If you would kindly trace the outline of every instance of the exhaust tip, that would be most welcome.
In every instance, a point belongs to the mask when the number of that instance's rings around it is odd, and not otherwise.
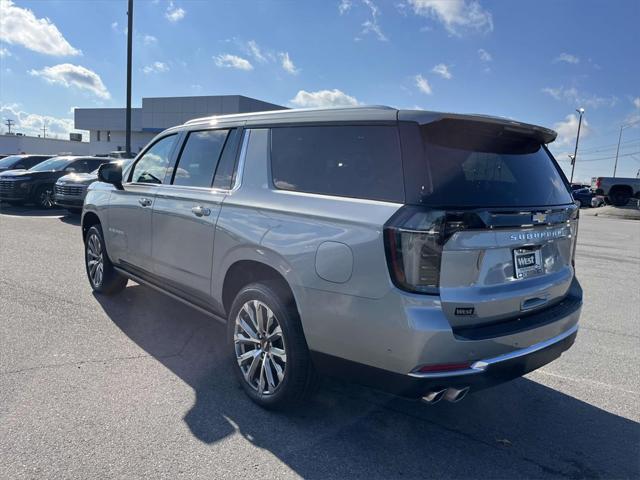
[[[469,390],[469,386],[463,388],[457,389],[459,388],[450,388],[446,390],[443,396],[448,401],[452,403],[456,403],[460,401],[465,397]]]
[[[422,401],[428,404],[434,404],[441,400],[447,391],[447,389],[440,389],[442,390],[437,390],[429,392],[421,398]]]

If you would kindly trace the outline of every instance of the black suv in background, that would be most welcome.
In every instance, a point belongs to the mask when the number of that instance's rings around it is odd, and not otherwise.
[[[0,172],[11,170],[29,169],[42,162],[52,157],[54,155],[28,155],[23,154],[19,155],[10,155],[0,159]]]
[[[69,156],[57,156],[44,161],[27,170],[7,171],[0,174],[0,200],[13,204],[34,203],[44,209],[54,208],[54,185],[59,178],[72,172],[81,173],[88,173],[98,168],[102,163],[110,162],[108,158]]]

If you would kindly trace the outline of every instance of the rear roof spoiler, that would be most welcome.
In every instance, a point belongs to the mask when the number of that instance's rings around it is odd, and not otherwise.
[[[544,144],[548,144],[554,141],[558,134],[553,130],[540,126],[524,123],[501,117],[472,114],[462,114],[446,113],[411,110],[398,110],[398,121],[404,121],[415,122],[421,125],[437,122],[443,120],[456,120],[466,122],[475,122],[481,124],[490,124],[496,126],[503,126],[505,130],[519,133],[534,138]]]

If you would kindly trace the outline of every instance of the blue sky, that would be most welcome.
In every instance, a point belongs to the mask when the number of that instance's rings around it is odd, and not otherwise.
[[[575,107],[586,108],[576,171],[577,180],[611,174],[620,125],[629,124],[624,130],[617,175],[634,176],[640,167],[640,3],[636,0],[568,0],[556,1],[426,0],[245,1],[135,0],[133,102],[139,106],[143,96],[241,94],[292,107],[357,103],[500,115],[557,129],[560,135],[552,150],[567,172],[570,168],[566,154],[573,152],[577,122]],[[37,133],[45,121],[52,133],[63,136],[72,126],[72,107],[122,107],[125,101],[126,1],[0,0],[0,116],[16,120],[20,132]]]

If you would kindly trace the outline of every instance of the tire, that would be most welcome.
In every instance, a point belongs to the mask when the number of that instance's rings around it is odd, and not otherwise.
[[[110,295],[120,292],[126,287],[127,282],[127,278],[118,273],[114,268],[107,254],[105,246],[104,238],[101,226],[98,224],[91,227],[87,232],[85,239],[85,265],[88,278],[93,291],[101,294]]]
[[[614,192],[610,192],[609,197],[610,203],[614,205],[619,207],[624,206],[628,203],[631,197],[629,193],[623,190],[624,191],[616,190],[612,191]]]
[[[53,194],[53,185],[41,185],[36,191],[34,199],[36,204],[39,208],[48,210],[54,208],[55,206]]]
[[[252,400],[263,408],[281,410],[300,404],[311,396],[317,384],[317,376],[313,367],[297,310],[293,301],[280,293],[276,285],[271,283],[253,283],[243,288],[237,295],[231,307],[228,323],[228,340],[234,370],[245,392]],[[260,315],[263,319],[262,326],[258,327]],[[267,321],[267,329],[263,327]]]

